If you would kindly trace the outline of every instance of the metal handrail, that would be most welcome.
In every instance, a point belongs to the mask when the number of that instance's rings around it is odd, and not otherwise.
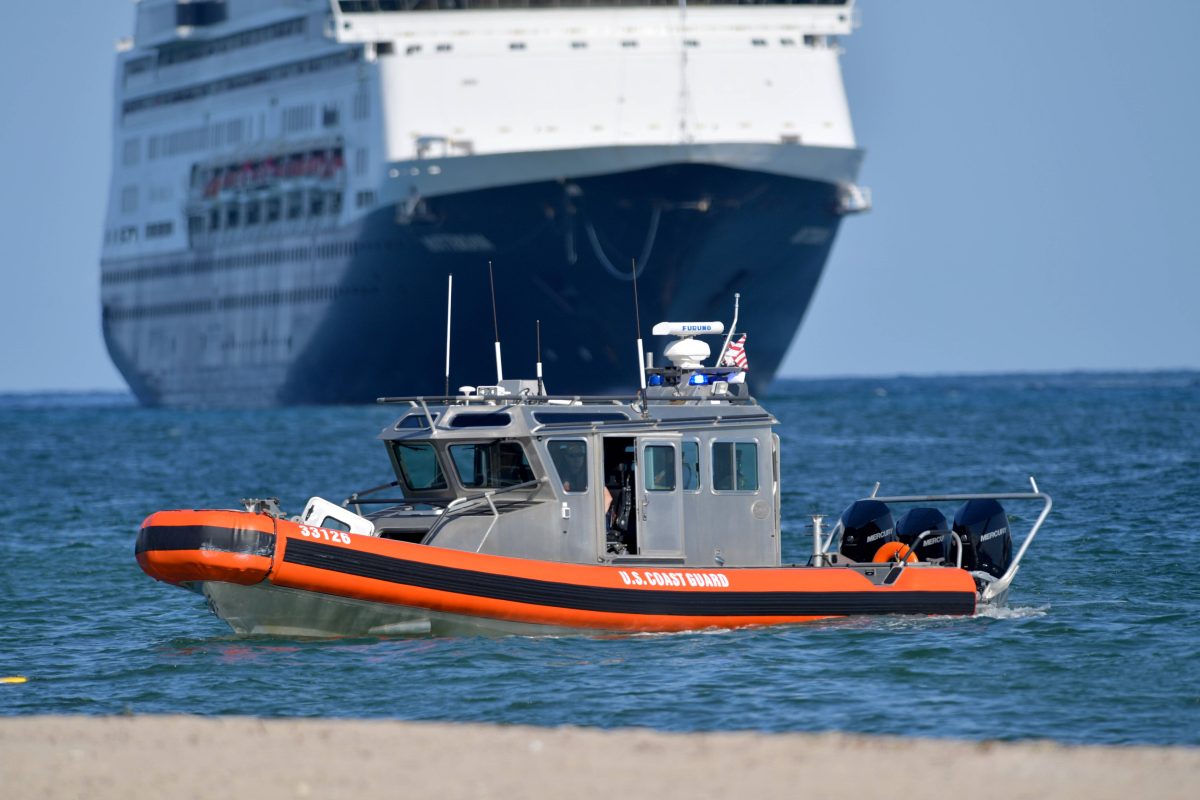
[[[956,532],[952,530],[946,530],[930,529],[921,533],[913,540],[911,544],[905,544],[907,550],[897,553],[897,558],[901,568],[914,565],[922,562],[907,562],[907,559],[910,554],[915,556],[916,546],[925,538],[933,534],[938,533],[948,534],[953,537],[957,545],[957,550],[956,567],[961,569],[963,554],[963,542],[961,536]]]
[[[499,515],[492,498],[496,495],[524,489],[535,488],[546,482],[546,478],[541,478],[514,485],[458,498],[450,502],[442,513],[429,529],[423,540],[427,543],[432,542],[435,535],[450,519],[456,518],[465,511],[464,507],[471,503],[482,499],[487,501],[497,519]],[[490,525],[487,534],[492,530]]]
[[[1008,500],[1040,500],[1044,503],[1041,511],[1020,545],[1007,570],[998,578],[987,576],[987,584],[980,592],[980,602],[986,602],[1003,594],[1014,579],[1024,555],[1046,519],[1052,507],[1052,497],[1040,491],[1034,478],[1029,477],[1032,492],[1022,493],[1002,493],[877,496],[880,483],[876,483],[869,497],[864,499],[873,499],[888,503],[958,502],[981,499]],[[819,563],[828,553],[834,539],[842,528],[840,520],[831,530],[828,536],[820,546],[820,553],[814,553],[813,559]],[[964,544],[961,536],[953,531],[948,531],[956,540],[958,552],[957,567],[961,569]],[[916,538],[910,547],[910,553],[919,541],[934,531],[926,531]],[[820,527],[818,522],[815,528],[816,539],[820,534]],[[906,566],[906,562],[901,561],[901,567]]]
[[[1028,493],[996,493],[940,495],[920,495],[879,497],[873,492],[871,498],[887,503],[944,502],[953,502],[980,499],[1009,500],[1041,500],[1043,504],[1042,510],[1023,541],[1005,573],[982,589],[980,598],[983,603],[1002,594],[1010,585],[1018,570],[1022,559],[1052,508],[1052,498],[1039,490],[1034,477],[1029,478],[1033,491]],[[961,541],[958,549],[961,555],[962,547]]]
[[[706,403],[715,401],[733,404],[758,404],[754,397],[738,397],[707,395],[684,395],[664,397],[643,396],[639,394],[631,396],[609,395],[535,395],[529,394],[475,395],[386,396],[375,398],[378,404],[407,404],[418,406],[423,403],[438,405],[460,404],[464,405],[493,404],[522,405],[547,404],[551,401],[565,401],[581,404],[633,405],[637,403],[652,404],[676,404],[689,402]]]
[[[361,506],[358,501],[366,495],[387,489],[399,486],[399,481],[391,481],[391,482],[358,492],[354,492],[341,503],[343,508],[347,508],[351,503],[355,504],[356,513],[361,516]],[[367,501],[373,504],[381,502],[377,500]]]

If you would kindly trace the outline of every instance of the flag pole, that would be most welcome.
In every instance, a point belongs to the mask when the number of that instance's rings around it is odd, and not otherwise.
[[[735,293],[735,310],[732,323],[717,360],[714,366],[721,367],[722,361],[729,346],[735,331],[738,320],[740,303],[740,293]]]

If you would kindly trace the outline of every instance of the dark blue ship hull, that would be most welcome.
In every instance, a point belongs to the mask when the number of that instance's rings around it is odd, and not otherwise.
[[[630,390],[637,385],[631,259],[638,262],[641,317],[646,346],[660,353],[665,342],[650,341],[649,326],[663,320],[728,320],[736,291],[742,296],[742,331],[747,332],[752,389],[761,391],[776,372],[810,302],[840,222],[835,185],[746,170],[694,164],[680,164],[602,176],[533,183],[448,195],[374,211],[353,230],[330,231],[320,243],[339,260],[335,287],[303,289],[300,266],[272,265],[291,288],[202,304],[172,301],[170,281],[190,276],[191,295],[199,281],[219,299],[230,277],[210,265],[221,261],[215,251],[186,253],[176,270],[110,270],[113,277],[161,282],[155,309],[105,307],[104,328],[112,357],[143,404],[242,405],[360,403],[382,396],[443,393],[447,274],[454,274],[451,387],[493,383],[495,374],[488,262],[493,262],[505,377],[533,377],[536,357],[535,320],[541,321],[546,386],[553,393],[590,394]],[[184,339],[201,335],[207,348],[223,329],[255,332],[258,318],[264,319],[261,364],[246,356],[248,346],[229,332],[219,352],[172,343],[172,353],[151,358],[138,351],[154,349],[130,325],[176,326]],[[280,307],[314,327],[296,340],[280,326]]]

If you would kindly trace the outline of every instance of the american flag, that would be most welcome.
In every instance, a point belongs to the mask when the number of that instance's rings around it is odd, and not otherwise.
[[[723,365],[728,366],[737,366],[744,370],[748,371],[748,359],[745,351],[746,335],[745,333],[737,341],[730,343],[722,360]]]

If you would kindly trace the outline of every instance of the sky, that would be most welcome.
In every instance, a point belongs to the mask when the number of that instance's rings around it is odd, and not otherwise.
[[[1200,4],[1190,0],[1015,0],[983,3],[958,0],[859,0],[862,27],[843,41],[845,82],[858,140],[867,153],[860,182],[872,190],[874,209],[845,221],[813,303],[779,374],[806,376],[1200,368],[1200,46]],[[132,0],[80,0],[74,3],[10,2],[0,34],[0,151],[7,156],[0,183],[0,392],[124,388],[103,347],[99,317],[99,257],[109,176],[115,40],[132,33]]]

